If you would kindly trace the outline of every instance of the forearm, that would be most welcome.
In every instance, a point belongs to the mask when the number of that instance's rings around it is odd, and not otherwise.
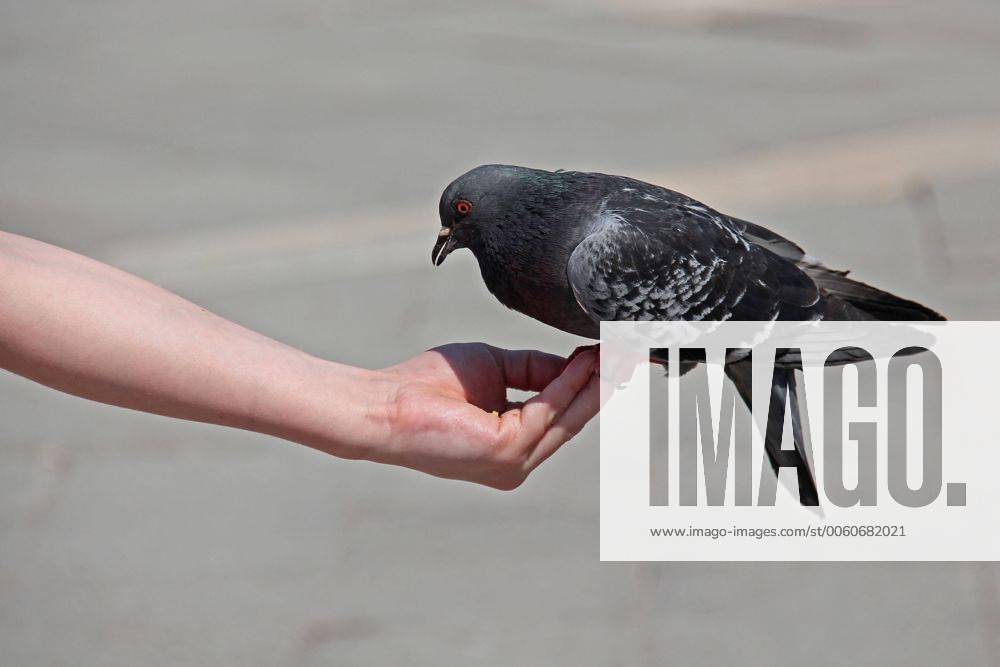
[[[372,429],[380,428],[378,384],[370,372],[324,361],[225,320],[169,292],[136,277],[80,255],[33,240],[0,232],[0,366],[56,389],[101,402],[169,416],[254,430],[301,442],[341,456],[362,457]]]
[[[563,358],[535,351],[507,351],[480,343],[445,345],[381,371],[368,371],[319,359],[225,320],[169,292],[110,266],[44,243],[0,232],[0,367],[51,387],[92,400],[168,416],[230,426],[278,436],[339,456],[402,465],[443,477],[467,480],[511,490],[597,413],[599,400],[595,354],[581,354],[568,364]],[[508,387],[540,392],[522,404],[507,403]]]

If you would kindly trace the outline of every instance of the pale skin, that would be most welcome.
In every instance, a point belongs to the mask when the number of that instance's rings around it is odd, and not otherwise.
[[[0,367],[61,391],[96,401],[176,418],[218,424],[276,436],[343,458],[400,465],[440,477],[470,481],[505,490],[517,488],[529,473],[583,428],[599,409],[597,354],[589,349],[571,359],[531,350],[509,351],[480,343],[444,345],[382,370],[362,369],[318,358],[239,326],[142,279],[89,258],[31,239],[0,231]],[[507,403],[508,388],[539,392],[523,404]]]

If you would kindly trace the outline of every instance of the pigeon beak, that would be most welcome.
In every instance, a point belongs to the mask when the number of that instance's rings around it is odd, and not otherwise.
[[[432,262],[434,266],[439,266],[445,259],[450,252],[455,248],[456,244],[452,234],[452,229],[448,227],[443,227],[439,232],[437,240],[432,251]]]

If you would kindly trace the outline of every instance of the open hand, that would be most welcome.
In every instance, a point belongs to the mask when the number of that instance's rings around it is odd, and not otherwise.
[[[585,351],[568,362],[563,357],[530,350],[509,351],[481,343],[450,344],[427,351],[414,358],[381,371],[382,378],[390,387],[390,434],[384,461],[410,467],[438,476],[472,481],[505,490],[517,488],[531,471],[583,428],[599,409],[599,385],[596,372],[598,357],[594,351]],[[509,402],[506,392],[510,388],[540,392],[522,404]]]

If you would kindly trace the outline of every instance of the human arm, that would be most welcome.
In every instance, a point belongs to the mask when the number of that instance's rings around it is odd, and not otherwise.
[[[135,276],[61,248],[0,231],[0,367],[59,390],[96,401],[173,417],[223,425],[269,434],[342,457],[402,465],[443,477],[464,479],[499,488],[515,488],[531,470],[580,429],[597,412],[596,354],[582,354],[565,367],[562,358],[533,351],[512,352],[482,344],[448,345],[386,369],[368,370],[323,360],[249,330]],[[521,407],[506,404],[508,386],[542,392]]]

